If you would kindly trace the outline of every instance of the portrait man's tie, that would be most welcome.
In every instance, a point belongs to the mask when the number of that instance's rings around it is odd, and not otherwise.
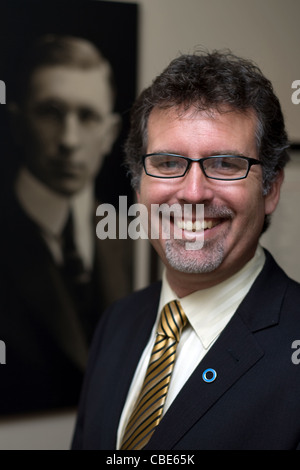
[[[62,236],[62,243],[63,263],[61,272],[67,288],[74,302],[74,308],[80,321],[83,333],[85,334],[88,342],[90,341],[94,331],[94,327],[96,319],[95,314],[96,307],[94,304],[94,292],[96,287],[93,283],[92,271],[87,270],[84,265],[83,261],[76,247],[73,215],[71,211],[70,212]]]
[[[75,285],[81,283],[85,275],[85,271],[83,262],[77,250],[75,242],[74,231],[74,220],[73,215],[71,210],[70,210],[64,230],[62,234],[62,245],[63,259],[64,263],[63,268],[65,274]]]
[[[175,300],[167,304],[162,311],[155,344],[152,351],[143,386],[138,399],[128,423],[126,427],[122,441],[121,450],[140,450],[147,444],[159,423],[161,419],[174,365],[177,347],[182,330],[187,323],[187,319],[179,301]]]

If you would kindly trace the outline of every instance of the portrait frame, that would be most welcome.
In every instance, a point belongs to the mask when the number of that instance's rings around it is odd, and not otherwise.
[[[69,0],[41,2],[36,0],[0,0],[1,19],[2,25],[0,33],[0,79],[5,85],[5,102],[0,108],[0,133],[1,137],[0,174],[0,189],[1,207],[5,210],[4,223],[7,228],[15,219],[15,213],[9,206],[11,199],[6,197],[6,193],[11,193],[20,163],[18,155],[19,149],[15,144],[7,104],[14,101],[14,97],[17,92],[19,64],[26,53],[38,38],[49,34],[71,36],[85,39],[95,45],[111,65],[114,77],[116,93],[114,112],[120,115],[122,122],[118,136],[113,145],[111,152],[107,155],[95,181],[95,202],[112,205],[118,210],[119,196],[127,196],[128,206],[133,200],[134,196],[124,163],[123,145],[129,129],[129,112],[136,96],[138,43],[138,11],[136,3],[110,2],[98,0]],[[48,401],[34,395],[35,390],[44,379],[38,377],[40,365],[37,346],[34,342],[36,338],[43,338],[43,327],[49,323],[49,331],[58,335],[57,343],[62,339],[65,328],[68,344],[60,345],[61,350],[68,353],[64,362],[73,359],[71,350],[76,348],[76,342],[72,346],[72,341],[68,328],[68,321],[71,317],[67,307],[68,296],[59,288],[61,298],[60,305],[67,312],[65,317],[57,327],[51,317],[52,313],[48,307],[48,317],[43,326],[38,317],[38,313],[26,298],[26,288],[30,291],[31,299],[37,292],[41,299],[53,278],[53,265],[46,276],[36,268],[35,277],[40,286],[28,281],[21,266],[22,261],[18,259],[17,252],[21,253],[21,247],[12,250],[12,262],[5,254],[1,269],[3,278],[13,278],[12,274],[3,274],[12,263],[19,279],[14,279],[14,284],[9,294],[0,296],[0,338],[6,349],[6,362],[0,370],[0,378],[3,385],[0,395],[0,416],[46,410],[75,405],[74,399],[69,402],[66,392],[62,401]],[[104,246],[97,254],[99,259],[102,254],[101,279],[112,277],[110,283],[116,289],[127,294],[131,292],[134,273],[133,252],[125,239],[121,247],[117,240],[104,240]],[[36,257],[46,250],[32,247],[26,269],[28,273],[37,265]],[[59,354],[51,366],[51,372],[41,386],[43,391],[51,388],[51,375],[60,364]],[[123,254],[127,252],[124,272],[121,278],[115,261],[109,259],[109,253],[123,260]],[[24,242],[23,225],[19,222],[15,235],[15,246]],[[79,340],[78,320],[71,319],[70,329]],[[33,358],[34,370],[27,376],[28,357]],[[27,324],[26,315],[36,323],[33,332]],[[19,310],[22,303],[27,307],[27,313],[24,317]],[[78,396],[81,388],[84,371],[82,367]],[[6,245],[9,237],[3,235],[2,245]],[[21,362],[17,358],[17,347],[21,350]],[[22,390],[22,383],[28,383],[27,391]],[[52,294],[58,285],[56,279],[52,287]],[[102,289],[108,294],[106,279]],[[19,295],[16,291],[18,284],[23,292]],[[51,353],[47,351],[49,364],[52,360]],[[54,306],[53,317],[59,318]],[[52,303],[51,295],[45,303]],[[107,251],[107,261],[102,258]],[[96,239],[96,216],[94,234]],[[32,401],[30,385],[32,380]]]

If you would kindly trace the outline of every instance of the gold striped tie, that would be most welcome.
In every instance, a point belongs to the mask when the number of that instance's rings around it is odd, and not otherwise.
[[[174,300],[167,304],[162,310],[160,322],[158,327],[156,340],[151,355],[143,386],[138,399],[124,433],[121,450],[140,450],[147,444],[159,423],[162,417],[163,410],[174,365],[177,346],[183,328],[187,323],[187,319],[179,301]]]

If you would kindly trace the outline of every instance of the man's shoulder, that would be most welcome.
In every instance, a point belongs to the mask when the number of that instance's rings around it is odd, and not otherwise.
[[[300,298],[300,283],[293,279],[279,266],[270,253],[266,252],[266,261],[265,266],[261,274],[257,280],[256,286],[254,286],[253,293],[254,296],[260,297],[261,302],[268,304],[269,310],[273,307],[277,306],[281,312],[281,317],[287,317],[290,324],[295,324],[300,325]]]
[[[146,287],[138,290],[126,296],[114,303],[110,308],[114,310],[132,308],[136,308],[140,307],[141,308],[146,305],[158,304],[161,290],[161,281],[156,281],[158,282],[153,283]]]
[[[265,264],[260,277],[264,277],[264,280],[274,281],[276,279],[280,283],[289,284],[295,288],[296,290],[300,290],[300,283],[290,277],[283,267],[279,264],[273,256],[268,250],[264,248],[266,259]]]
[[[161,286],[161,282],[156,282],[147,287],[136,291],[114,302],[105,312],[103,316],[103,320],[106,326],[111,326],[114,322],[125,327],[128,324],[139,324],[144,321],[144,317],[153,322],[156,316],[160,297]]]
[[[106,309],[101,318],[96,331],[94,341],[95,345],[101,342],[105,342],[105,338],[109,338],[113,333],[114,337],[119,334],[123,337],[130,331],[140,329],[150,332],[156,318],[160,295],[161,286],[161,282],[156,282],[148,287],[134,292],[131,294],[113,303]],[[117,326],[117,334],[116,331],[116,324]]]

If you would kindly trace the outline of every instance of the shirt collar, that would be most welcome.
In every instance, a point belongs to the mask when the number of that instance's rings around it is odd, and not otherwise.
[[[185,297],[179,299],[182,306],[192,327],[201,341],[206,350],[220,333],[229,321],[244,298],[250,289],[257,276],[263,267],[265,260],[265,255],[262,247],[258,245],[255,255],[239,272],[223,282],[217,285],[207,289],[197,291]],[[168,283],[165,270],[164,270],[162,282],[162,288],[159,307],[159,313],[164,305],[170,301],[178,298]]]

